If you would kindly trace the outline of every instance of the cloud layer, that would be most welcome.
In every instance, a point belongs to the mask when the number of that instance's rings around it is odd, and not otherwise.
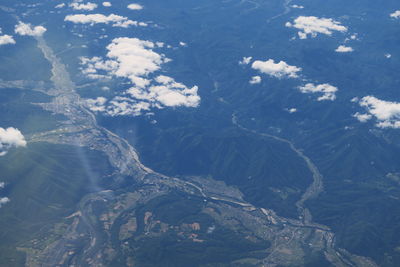
[[[338,90],[338,88],[326,83],[317,85],[312,83],[307,83],[306,85],[299,87],[299,90],[303,93],[314,93],[323,94],[316,100],[321,101],[328,100],[332,101],[336,99],[336,93]]]
[[[250,79],[249,83],[252,84],[257,84],[261,83],[262,79],[260,76],[254,76]]]
[[[127,7],[128,9],[135,10],[141,10],[143,9],[143,5],[142,7],[141,5],[136,3],[131,3],[133,4],[129,4]]]
[[[298,35],[300,39],[307,39],[308,36],[315,37],[319,34],[331,35],[335,31],[342,32],[346,32],[348,29],[339,22],[329,18],[320,18],[313,16],[300,16],[294,20],[293,23],[289,22],[286,23],[286,27],[290,27],[294,28],[299,29]]]
[[[24,136],[22,134],[18,129],[11,127],[5,129],[0,127],[0,156],[4,156],[11,147],[25,147],[27,143],[25,140]]]
[[[239,61],[239,65],[247,65],[251,62],[252,58],[253,57],[243,57],[241,61]]]
[[[16,33],[23,36],[30,36],[37,37],[41,36],[45,33],[47,29],[45,27],[41,26],[32,26],[31,24],[27,24],[22,22],[18,22],[20,23],[15,26],[15,33]]]
[[[5,204],[11,201],[10,200],[10,199],[6,197],[2,197],[1,199],[0,197],[0,208]]]
[[[376,126],[382,128],[400,128],[400,102],[394,102],[381,100],[373,96],[366,96],[358,101],[359,105],[365,109],[367,113],[361,114],[363,113],[359,113],[353,114],[360,122],[365,122],[373,118],[377,120]]]
[[[400,10],[399,10],[395,11],[395,12],[390,14],[390,17],[398,19],[396,18],[400,18]]]
[[[58,9],[65,7],[65,3],[59,3],[61,4],[58,4],[54,7]]]
[[[75,2],[68,5],[71,7],[75,10],[82,10],[91,11],[97,8],[98,6],[97,4],[89,2],[85,3],[81,3]]]
[[[3,45],[11,44],[15,44],[16,43],[12,36],[8,35],[0,35],[0,46]]]
[[[113,27],[119,27],[126,28],[133,25],[134,26],[147,26],[147,24],[143,22],[139,22],[130,20],[126,17],[113,14],[108,15],[108,16],[101,14],[77,14],[73,15],[67,15],[64,20],[70,22],[78,24],[89,24],[93,26],[95,24],[112,24]]]
[[[252,67],[253,69],[257,70],[262,73],[266,74],[273,77],[280,78],[297,78],[299,74],[296,74],[302,70],[302,69],[298,67],[289,65],[286,62],[282,61],[275,63],[273,59],[268,59],[270,60],[264,61],[257,60],[253,62]]]
[[[351,47],[349,47],[342,45],[341,45],[334,51],[341,53],[345,53],[352,52],[355,50]]]
[[[109,115],[113,116],[120,115],[140,115],[144,111],[148,111],[153,108],[174,107],[180,106],[191,107],[197,107],[200,102],[200,98],[197,93],[199,88],[196,86],[189,88],[181,83],[176,82],[173,78],[163,75],[154,75],[156,72],[161,70],[162,65],[170,61],[165,55],[157,53],[153,49],[157,47],[155,43],[134,38],[115,38],[108,47],[107,60],[99,57],[89,58],[81,58],[83,68],[82,70],[88,77],[97,79],[118,77],[129,80],[132,86],[122,94],[109,101],[103,98],[92,99],[87,101],[88,107],[95,111],[105,112]]]

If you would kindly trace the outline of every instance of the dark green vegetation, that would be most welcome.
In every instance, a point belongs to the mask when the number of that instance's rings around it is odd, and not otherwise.
[[[4,45],[0,46],[0,80],[22,80],[45,81],[50,78],[50,64],[43,58],[42,54],[36,45],[36,42],[33,38],[24,36],[19,37],[14,35],[14,28],[18,21],[17,19],[8,13],[0,9],[0,27],[2,31],[2,34],[13,35],[16,42],[15,44]],[[2,1],[1,5],[7,4]]]
[[[136,146],[141,150],[143,163],[150,165],[158,171],[170,175],[190,175],[211,176],[215,179],[222,180],[228,184],[237,186],[245,195],[246,200],[258,206],[271,208],[286,216],[297,217],[297,212],[294,204],[311,181],[311,174],[305,165],[304,161],[291,151],[288,145],[276,142],[239,131],[233,128],[220,132],[217,128],[205,128],[184,126],[184,120],[175,119],[173,125],[169,124],[170,129],[162,131],[157,127],[151,126],[146,122],[140,123],[135,133],[127,133],[126,139],[134,141],[136,137],[141,139]],[[131,119],[113,119],[106,122],[109,127],[118,132],[121,128],[132,123]],[[172,120],[171,116],[168,121]]]
[[[14,88],[0,88],[0,96],[1,100],[0,105],[0,127],[6,128],[9,127],[14,127],[19,129],[24,134],[31,134],[43,131],[53,130],[58,124],[58,120],[62,119],[62,117],[53,115],[49,112],[44,111],[41,107],[33,105],[36,103],[45,103],[50,101],[50,97],[38,92],[34,92],[28,89],[26,90],[22,90]]]
[[[398,266],[400,246],[399,190],[396,182],[387,178],[387,174],[399,172],[400,161],[399,130],[379,130],[371,123],[361,124],[350,115],[362,110],[349,100],[371,94],[386,100],[398,101],[399,36],[399,22],[389,19],[389,14],[398,8],[397,1],[388,1],[383,5],[375,1],[351,2],[343,1],[323,2],[308,0],[301,3],[306,9],[294,10],[266,25],[266,18],[281,9],[273,1],[262,3],[256,11],[248,12],[251,3],[221,6],[221,3],[168,1],[163,6],[156,1],[147,2],[151,14],[159,13],[166,26],[150,40],[180,40],[189,41],[188,47],[170,55],[174,59],[167,71],[179,80],[199,85],[202,102],[198,110],[180,109],[157,112],[154,118],[158,123],[151,126],[146,119],[104,118],[102,124],[122,134],[138,148],[144,162],[159,171],[177,175],[194,174],[209,175],[238,186],[251,203],[276,209],[280,214],[295,216],[293,204],[310,181],[302,162],[283,145],[273,141],[244,133],[232,127],[231,116],[236,111],[242,124],[251,129],[283,137],[293,141],[317,165],[324,177],[324,193],[318,198],[309,202],[315,221],[328,225],[336,232],[339,245],[355,253],[371,257],[383,266]],[[302,74],[312,81],[332,84],[339,88],[336,101],[318,102],[316,96],[300,94],[295,87],[303,84],[297,80],[280,80],[264,76],[261,85],[249,86],[248,81],[255,72],[236,63],[244,56],[252,56],[256,59],[265,60],[271,58],[304,68]],[[337,19],[350,29],[348,34],[320,35],[314,39],[288,41],[297,31],[284,27],[285,22],[290,21],[300,15],[310,15]],[[347,43],[355,49],[355,53],[339,54],[333,51],[352,33],[357,33],[360,40]],[[285,110],[295,106],[299,111],[291,115]],[[393,57],[389,60],[383,56],[389,52]]]
[[[6,183],[5,190],[2,190],[2,196],[6,195],[11,201],[2,207],[0,211],[0,266],[21,266],[24,261],[23,253],[17,251],[17,247],[35,247],[35,240],[42,244],[49,244],[57,235],[48,235],[50,229],[58,222],[75,211],[77,204],[83,196],[96,188],[95,181],[99,180],[110,171],[108,161],[99,153],[76,147],[39,143],[30,145],[26,148],[22,148],[10,151],[6,156],[0,158],[1,180]],[[88,165],[83,164],[82,157],[86,158]],[[61,235],[62,229],[58,230]]]
[[[190,198],[178,193],[173,193],[156,198],[137,208],[134,216],[137,220],[137,230],[130,239],[122,240],[129,243],[129,249],[125,249],[124,257],[133,257],[138,265],[147,267],[154,266],[169,266],[173,267],[196,266],[251,266],[251,264],[245,264],[233,263],[238,260],[262,258],[269,246],[268,242],[260,240],[254,237],[246,236],[246,230],[239,225],[234,231],[217,222],[209,215],[201,198]],[[199,228],[194,228],[191,224],[197,224]]]
[[[312,180],[302,160],[283,143],[244,132],[232,125],[230,116],[236,112],[241,123],[250,129],[284,137],[292,141],[310,157],[324,176],[325,191],[318,198],[308,202],[315,221],[330,226],[337,235],[338,244],[352,252],[371,257],[383,266],[400,266],[400,200],[399,181],[400,151],[398,130],[376,130],[372,123],[362,125],[350,116],[361,109],[350,99],[370,95],[398,102],[400,28],[398,22],[389,19],[388,14],[398,9],[398,1],[327,1],[303,0],[304,10],[293,9],[290,13],[267,23],[267,19],[282,12],[282,1],[149,0],[144,11],[134,13],[134,20],[156,21],[159,27],[124,29],[106,27],[109,38],[125,36],[164,42],[176,46],[179,41],[186,41],[189,47],[175,50],[159,49],[174,60],[162,69],[178,81],[199,86],[202,103],[198,109],[167,109],[159,111],[152,118],[100,118],[101,124],[129,140],[139,151],[143,162],[156,170],[169,175],[193,175],[210,176],[236,186],[245,194],[245,199],[258,206],[272,208],[282,215],[296,217],[297,213],[294,204]],[[12,200],[0,210],[1,242],[1,261],[11,265],[11,258],[18,258],[13,247],[22,245],[36,235],[43,238],[47,226],[72,212],[79,199],[90,190],[88,180],[75,149],[41,144],[14,151],[0,161],[1,178],[9,184],[4,191]],[[254,253],[267,245],[249,242],[220,225],[209,236],[201,229],[200,236],[207,239],[207,245],[186,240],[176,242],[177,230],[132,242],[129,252],[137,256],[137,261],[154,266],[161,262],[171,266],[187,265],[189,259],[203,266],[223,266],[223,262]],[[55,1],[44,1],[30,14],[29,21],[48,27],[46,38],[65,63],[77,84],[88,82],[80,73],[78,56],[104,56],[109,39],[97,39],[102,33],[103,24],[90,27],[83,38],[72,35],[73,25],[64,26],[64,14],[50,13]],[[250,86],[247,81],[256,73],[247,66],[239,66],[238,62],[244,55],[263,60],[271,58],[301,67],[304,77],[319,83],[330,83],[340,88],[336,102],[317,102],[315,96],[302,94],[295,88],[303,83],[298,80],[279,80],[263,76],[262,84]],[[42,95],[11,89],[0,89],[0,127],[13,126],[28,134],[56,127],[55,117],[27,103],[47,101]],[[17,46],[0,47],[0,78],[6,80],[48,80],[49,66],[37,50],[34,39],[17,37]],[[122,220],[137,216],[140,235],[144,235],[143,217],[148,210],[154,214],[154,219],[178,226],[195,221],[208,226],[214,223],[202,210],[201,202],[174,195],[154,200]],[[300,15],[311,15],[338,19],[349,28],[349,34],[321,35],[314,39],[288,41],[297,32],[283,25]],[[116,81],[106,83],[112,90],[100,93],[97,85],[79,88],[80,94],[85,97],[105,96],[112,97],[115,91],[123,90]],[[360,40],[348,42],[356,51],[349,54],[337,54],[333,50],[352,33],[357,33]],[[11,34],[16,20],[1,11],[1,26],[5,34]],[[129,1],[118,1],[110,11],[98,10],[103,13],[113,12],[130,17],[132,13],[124,8]],[[309,255],[309,266],[327,266],[321,255]],[[295,107],[300,111],[290,115],[285,109]],[[3,5],[14,5],[15,0],[3,0]],[[389,52],[394,56],[389,60],[383,56]],[[89,156],[99,167],[97,156]],[[117,261],[114,266],[127,264]],[[158,124],[149,124],[154,118]],[[161,231],[154,225],[156,234]]]
[[[262,258],[265,254],[265,244],[258,244],[247,240],[231,231],[224,229],[218,229],[208,237],[205,243],[195,243],[192,241],[184,241],[176,242],[176,235],[172,234],[171,236],[167,235],[159,238],[152,238],[143,242],[137,252],[137,259],[140,265],[145,267],[156,266],[181,267],[190,266],[233,266],[232,262],[239,259],[251,257]],[[252,264],[237,264],[234,266],[252,266]]]
[[[358,184],[348,180],[346,187],[336,184],[328,184],[331,193],[324,194],[316,201],[310,203],[316,219],[325,224],[330,225],[337,235],[340,245],[360,255],[370,255],[375,257],[384,266],[396,266],[400,258],[400,250],[398,242],[400,236],[399,219],[400,209],[398,202],[398,198],[400,195],[399,185],[390,181],[386,178],[382,177],[382,181],[366,181]]]

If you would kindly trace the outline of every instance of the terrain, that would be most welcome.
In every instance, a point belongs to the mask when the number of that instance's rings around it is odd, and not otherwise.
[[[143,1],[144,10],[127,10],[128,1],[113,2],[110,11],[99,2],[94,12],[113,13],[147,23],[146,27],[119,27],[109,24],[73,24],[65,21],[66,15],[84,13],[67,5],[55,9],[56,1],[5,1],[0,6],[2,32],[12,34],[19,20],[46,27],[44,35],[15,37],[16,45],[0,46],[0,127],[17,127],[24,135],[28,146],[12,148],[0,158],[0,197],[6,196],[10,201],[0,206],[0,266],[326,266],[397,266],[400,262],[399,224],[400,178],[400,150],[398,129],[377,127],[374,121],[361,122],[353,115],[362,110],[356,101],[367,94],[396,102],[400,81],[397,77],[399,44],[398,25],[389,15],[397,6],[395,0],[382,4],[371,1],[349,3],[342,0],[323,4],[311,0],[197,1]],[[119,62],[108,56],[114,38],[138,38],[152,42],[153,47],[144,52],[167,59],[159,74],[191,86],[198,85],[199,106],[163,106],[159,103],[138,114],[110,115],[108,107],[90,106],[88,102],[101,96],[109,101],[128,98],[127,90],[134,87],[130,78],[107,73],[107,69]],[[294,28],[284,25],[301,15],[332,17],[349,27],[347,32],[301,39]],[[243,63],[245,56],[252,60],[281,59],[303,69],[297,78],[268,76]],[[299,87],[307,82],[332,83],[338,87],[334,101],[319,101],[314,95],[300,92]],[[89,78],[81,58],[105,59],[97,62],[103,79]],[[334,52],[340,43],[350,45],[356,50],[346,54]],[[248,83],[255,74],[262,77],[259,83]],[[153,72],[142,76],[153,80]]]

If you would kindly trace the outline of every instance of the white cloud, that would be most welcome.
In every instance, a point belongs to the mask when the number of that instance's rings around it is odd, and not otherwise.
[[[2,206],[3,205],[9,202],[10,200],[9,198],[5,197],[0,197],[0,209]],[[3,189],[5,187],[5,183],[4,182],[0,182],[0,189]]]
[[[313,16],[300,16],[295,19],[293,23],[287,22],[285,27],[292,27],[300,30],[298,33],[300,39],[306,39],[310,35],[311,37],[315,37],[319,34],[332,35],[333,31],[346,32],[348,29],[339,22],[329,18],[320,18]]]
[[[243,57],[241,61],[239,61],[239,65],[247,65],[251,62],[252,58],[253,57]]]
[[[23,36],[30,36],[37,37],[41,36],[45,33],[47,29],[45,27],[41,26],[37,26],[33,27],[31,24],[27,24],[22,22],[19,22],[19,24],[15,26],[15,33],[16,33]]]
[[[344,41],[346,43],[352,40],[354,41],[355,40],[361,40],[358,38],[358,34],[356,32],[354,35],[353,33],[350,37],[346,37]]]
[[[16,43],[12,36],[8,35],[0,35],[0,46],[3,45],[10,44],[14,44]]]
[[[251,84],[257,84],[261,83],[262,79],[260,76],[253,76],[249,82]]]
[[[291,108],[287,110],[289,113],[294,113],[298,111],[296,108]]]
[[[270,59],[266,61],[260,61],[258,60],[253,62],[252,67],[253,69],[257,70],[262,73],[278,78],[282,78],[286,77],[293,78],[297,78],[299,74],[296,74],[302,70],[302,69],[298,67],[289,65],[286,62],[282,61],[278,62],[280,63],[275,63],[274,60]]]
[[[22,134],[18,129],[11,127],[5,129],[0,127],[0,156],[4,156],[11,147],[25,147],[27,143],[25,140],[24,136]]]
[[[127,7],[128,9],[135,10],[142,10],[143,8],[143,6],[139,4],[135,3],[131,3],[133,4],[129,4]]]
[[[201,98],[197,95],[198,87],[196,86],[189,88],[181,83],[177,83],[173,78],[163,75],[159,75],[154,79],[153,83],[157,83],[148,88],[147,92],[136,87],[130,88],[127,92],[135,98],[143,100],[147,100],[151,102],[158,102],[165,106],[172,107],[176,106],[197,107]]]
[[[104,60],[98,57],[95,57],[90,59],[82,58],[82,62],[86,67],[85,73],[97,74],[101,71],[118,77],[129,78],[135,86],[142,88],[149,85],[150,81],[145,77],[148,75],[160,69],[162,64],[170,61],[164,55],[156,53],[152,49],[156,46],[151,41],[143,41],[136,38],[115,38],[111,44],[107,46],[108,52],[107,56],[110,60]]]
[[[75,2],[68,5],[71,7],[75,10],[81,10],[92,11],[97,8],[97,4],[89,2],[85,3],[87,4]]]
[[[107,99],[103,97],[98,97],[95,99],[86,99],[85,102],[89,109],[95,112],[104,112],[105,110],[105,104],[107,101]]]
[[[57,7],[57,9],[65,7],[65,3],[61,3],[55,6],[56,9]]]
[[[179,41],[179,45],[183,47],[186,47],[187,45],[187,43],[181,41],[180,43]]]
[[[356,118],[361,122],[366,122],[371,119],[372,119],[372,115],[368,114],[363,114],[358,112],[356,113],[352,116]]]
[[[355,50],[351,47],[349,47],[342,45],[341,45],[334,51],[341,53],[353,52]]]
[[[116,38],[107,47],[108,51],[106,60],[99,57],[89,58],[81,58],[81,62],[84,67],[81,71],[91,78],[109,78],[116,77],[128,79],[133,86],[125,91],[122,96],[117,96],[106,104],[106,100],[100,98],[89,100],[88,104],[93,109],[97,109],[97,111],[104,111],[109,115],[113,116],[120,115],[132,115],[136,116],[142,114],[142,111],[147,111],[153,108],[174,107],[178,106],[193,107],[197,107],[200,102],[200,98],[197,93],[198,87],[194,85],[191,89],[181,83],[176,82],[173,78],[163,75],[154,76],[155,72],[161,70],[161,65],[170,61],[165,55],[157,53],[153,49],[158,47],[155,43],[134,38]]]
[[[92,25],[101,23],[104,24],[109,24],[111,23],[113,27],[121,27],[126,28],[132,25],[135,26],[147,26],[147,24],[146,23],[134,21],[130,20],[126,17],[113,14],[106,16],[102,14],[76,14],[74,15],[67,15],[64,20],[68,21],[73,23],[88,24]]]
[[[332,101],[336,99],[336,93],[338,90],[338,88],[326,83],[322,84],[316,85],[312,83],[307,83],[306,85],[298,87],[301,92],[304,93],[318,93],[323,95],[316,100],[321,101],[328,100]]]
[[[110,7],[113,5],[109,2],[104,2],[101,4],[105,7]]]
[[[388,53],[384,55],[387,59],[388,57],[388,59],[392,57],[392,55]]]
[[[305,7],[301,5],[297,5],[295,4],[290,7],[298,9],[302,9]]]
[[[11,201],[10,200],[10,199],[6,197],[2,197],[1,199],[0,197],[0,208],[5,204]]]
[[[144,111],[149,111],[150,109],[150,104],[146,102],[136,101],[130,98],[124,97],[116,97],[111,101],[110,101],[109,105],[107,108],[107,114],[110,116],[124,116],[128,115],[133,116],[137,116],[141,115]]]
[[[357,113],[352,115],[362,122],[366,122],[374,117],[377,121],[376,126],[382,128],[400,128],[400,102],[394,102],[381,100],[373,96],[366,96],[359,100],[359,105],[365,109],[367,113],[363,114]]]
[[[399,10],[395,11],[395,12],[390,14],[390,17],[398,19],[396,18],[400,18],[400,10]]]

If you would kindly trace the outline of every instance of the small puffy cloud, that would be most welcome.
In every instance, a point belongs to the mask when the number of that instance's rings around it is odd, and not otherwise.
[[[38,37],[43,35],[47,30],[45,27],[41,26],[32,26],[31,24],[27,24],[22,22],[18,22],[20,23],[15,26],[15,33],[16,33],[23,36],[29,36]]]
[[[128,9],[135,10],[142,10],[143,8],[143,6],[139,4],[135,3],[131,3],[133,4],[129,4],[127,7]]]
[[[250,79],[249,83],[252,84],[257,84],[261,83],[262,79],[260,76],[254,76]]]
[[[105,114],[106,114],[110,116],[137,116],[142,115],[144,111],[145,112],[150,111],[151,105],[150,103],[143,101],[138,101],[129,97],[117,96],[108,103]]]
[[[398,19],[399,17],[400,19],[400,10],[398,10],[390,14],[390,17]]]
[[[135,26],[147,26],[147,24],[142,22],[139,22],[130,20],[126,17],[113,14],[106,16],[102,14],[77,14],[73,15],[67,15],[64,20],[70,22],[78,24],[89,24],[93,26],[95,24],[109,24],[111,23],[113,27],[119,27],[126,28],[132,25]]]
[[[296,113],[298,110],[295,108],[291,108],[286,110],[290,113]]]
[[[392,55],[388,53],[384,55],[384,56],[389,59],[393,56]]]
[[[349,47],[342,45],[341,45],[334,51],[341,53],[345,53],[352,52],[355,50],[351,47]]]
[[[316,100],[321,101],[328,100],[332,101],[336,99],[336,93],[338,90],[338,88],[326,83],[317,85],[312,83],[307,83],[306,85],[298,87],[301,92],[304,93],[318,93],[323,95]]]
[[[89,2],[85,3],[81,3],[75,2],[68,5],[71,7],[75,10],[82,10],[91,11],[97,8],[97,4]]]
[[[21,132],[17,129],[12,127],[9,127],[5,129],[0,127],[0,142],[3,146],[4,144],[13,146],[18,147],[22,146],[23,148],[27,144],[24,137]]]
[[[179,41],[179,45],[183,47],[186,47],[187,45],[187,43],[181,41],[180,43]]]
[[[342,32],[346,32],[348,29],[339,22],[329,18],[320,18],[313,16],[300,16],[295,19],[293,23],[289,22],[286,23],[286,27],[290,27],[294,28],[299,29],[298,35],[300,39],[306,39],[309,35],[314,38],[319,34],[331,35],[335,31]]]
[[[61,3],[57,5],[54,7],[58,9],[65,7],[67,5],[65,3]]]
[[[197,107],[201,98],[197,95],[198,87],[196,86],[189,88],[181,83],[177,83],[173,78],[162,75],[158,75],[154,80],[155,84],[149,87],[147,92],[142,90],[138,90],[138,88],[132,88],[128,90],[129,94],[140,99],[145,99],[151,102],[156,101],[160,103],[165,106],[172,107],[176,106]]]
[[[9,198],[5,197],[0,197],[0,209],[2,206],[3,205],[9,202],[10,200]],[[3,189],[5,187],[5,183],[4,182],[0,182],[0,189]]]
[[[105,110],[105,104],[107,101],[107,99],[103,97],[98,97],[95,99],[87,99],[86,98],[85,103],[89,109],[95,112],[104,112]]]
[[[110,7],[113,5],[109,2],[104,2],[101,4],[105,7]]]
[[[289,65],[286,62],[282,61],[275,63],[273,59],[270,59],[266,61],[259,61],[261,60],[254,61],[251,67],[256,70],[257,70],[262,73],[278,78],[283,78],[287,77],[292,78],[297,78],[299,74],[296,74],[302,70],[302,69],[298,67]]]
[[[295,4],[290,6],[293,8],[299,9],[303,9],[305,7],[301,5],[297,5]]]
[[[170,60],[161,54],[159,54],[152,50],[155,46],[154,42],[145,41],[135,38],[117,38],[112,41],[112,43],[106,47],[110,51],[106,54],[109,60],[104,60],[98,57],[95,57],[90,59],[82,58],[82,64],[86,66],[85,73],[94,74],[98,74],[100,72],[123,78],[129,78],[135,86],[142,88],[147,86],[150,82],[146,76],[160,69],[162,64]]]
[[[200,96],[198,96],[198,87],[194,86],[190,88],[183,84],[175,81],[173,78],[163,75],[154,76],[155,72],[160,71],[162,65],[170,61],[165,55],[156,52],[153,50],[159,46],[155,43],[134,38],[115,38],[108,47],[107,60],[99,57],[87,58],[81,58],[81,63],[83,67],[82,72],[90,78],[108,78],[117,77],[126,79],[130,81],[132,87],[126,90],[122,95],[118,96],[107,102],[105,98],[100,98],[88,100],[87,105],[93,110],[103,112],[111,116],[124,115],[131,115],[136,116],[141,115],[143,111],[149,111],[153,108],[174,107],[182,106],[189,107],[197,107],[200,102]]]
[[[11,147],[25,147],[27,143],[25,140],[24,136],[22,134],[18,129],[11,127],[5,129],[0,127],[0,156],[4,156]]]
[[[3,45],[11,44],[15,44],[16,43],[12,36],[8,35],[0,35],[0,46]]]
[[[367,113],[361,114],[362,113],[357,113],[352,116],[356,117],[360,122],[365,122],[374,118],[377,120],[376,126],[382,128],[396,128],[396,129],[400,128],[400,103],[398,102],[387,101],[381,100],[373,96],[366,96],[359,100],[359,105],[365,109]]]
[[[10,200],[10,199],[6,197],[2,197],[1,199],[0,197],[0,208],[5,204],[11,201]]]
[[[372,115],[368,114],[363,114],[358,112],[356,113],[352,116],[356,118],[361,122],[366,122],[371,119],[372,119]]]
[[[243,57],[241,61],[239,61],[239,65],[247,65],[251,62],[252,58],[253,57]]]

